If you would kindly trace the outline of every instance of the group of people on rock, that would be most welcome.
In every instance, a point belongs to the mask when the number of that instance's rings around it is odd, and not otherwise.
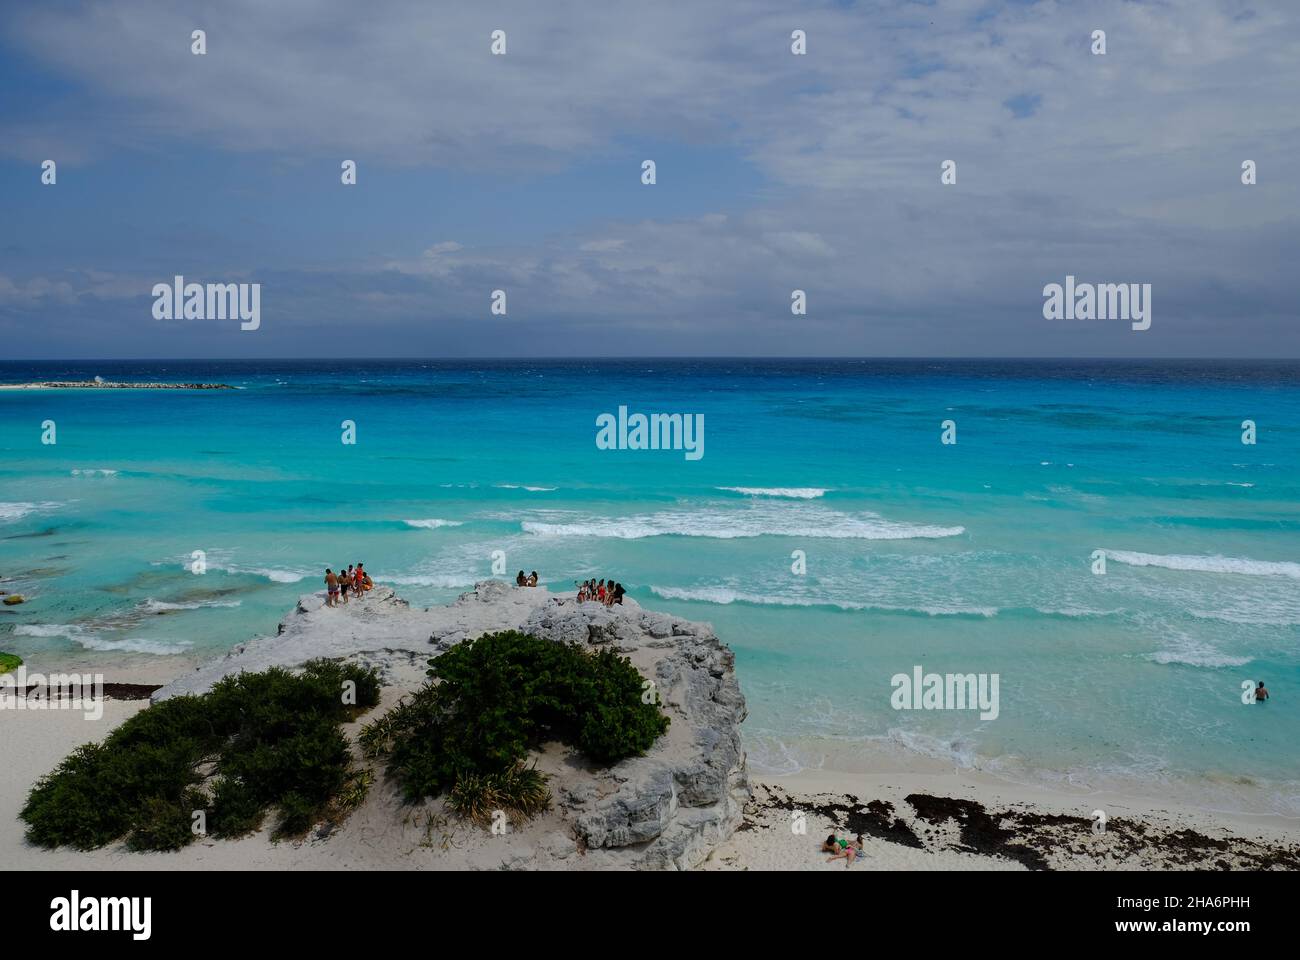
[[[344,604],[349,603],[349,594],[355,595],[359,601],[365,593],[373,588],[373,581],[363,568],[363,563],[349,564],[346,570],[341,567],[337,574],[330,568],[326,569],[325,582],[327,590],[326,606],[337,607],[341,598]]]
[[[538,574],[534,570],[530,575],[526,576],[523,570],[519,570],[516,579],[516,585],[523,587],[536,587],[538,584]]]
[[[617,583],[611,579],[607,583],[605,579],[596,580],[592,579],[579,583],[575,583],[577,590],[577,602],[582,603],[590,601],[600,603],[608,606],[622,604],[625,591],[621,583]]]

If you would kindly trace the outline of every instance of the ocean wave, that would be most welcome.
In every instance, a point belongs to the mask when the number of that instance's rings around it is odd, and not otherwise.
[[[1228,655],[1206,643],[1188,638],[1173,643],[1171,647],[1146,655],[1145,659],[1160,664],[1178,664],[1198,667],[1217,668],[1242,666],[1251,662],[1253,658]]]
[[[1136,552],[1104,550],[1106,559],[1132,566],[1149,566],[1182,571],[1237,574],[1251,576],[1283,576],[1300,580],[1300,563],[1280,561],[1264,561],[1245,558],[1235,558],[1216,555],[1208,556],[1186,555],[1159,555]]]
[[[680,588],[653,586],[648,589],[663,599],[699,602],[727,605],[734,603],[763,606],[826,607],[849,611],[875,611],[936,617],[951,616],[991,618],[1000,612],[994,607],[967,607],[943,604],[914,606],[884,604],[811,598],[789,597],[745,593],[725,587]]]
[[[0,522],[10,522],[19,520],[33,513],[50,511],[62,507],[64,503],[52,501],[44,501],[40,502],[0,502]]]
[[[192,645],[185,641],[170,643],[145,639],[131,638],[119,640],[106,640],[94,636],[76,639],[84,648],[100,652],[129,652],[165,656],[182,654]]]
[[[247,567],[231,564],[213,563],[210,559],[207,565],[209,570],[214,570],[232,575],[255,576],[262,577],[276,583],[296,583],[313,574],[306,572],[271,568]],[[182,563],[188,571],[191,562],[187,557]]]
[[[821,488],[771,488],[723,486],[715,489],[742,494],[747,496],[798,499],[815,499],[823,497],[829,490]]]
[[[459,589],[473,587],[477,581],[473,576],[466,575],[420,574],[411,574],[407,575],[387,576],[382,578],[382,582],[387,585],[406,586],[421,586],[448,589]]]
[[[498,489],[520,489],[530,492],[554,492],[559,488],[546,486],[539,486],[512,484],[497,484],[493,486]]]
[[[174,643],[138,638],[130,638],[117,640],[105,639],[78,624],[23,624],[14,628],[14,636],[66,639],[76,643],[85,649],[100,652],[130,652],[160,655],[173,655],[183,653],[191,644],[183,640]]]
[[[12,635],[37,638],[59,638],[74,639],[88,634],[85,628],[79,625],[59,624],[18,624],[13,631]]]
[[[1033,613],[1045,616],[1058,617],[1069,619],[1086,619],[1113,616],[1121,614],[1122,610],[1101,610],[1080,607],[1044,608],[1034,607]]]
[[[114,469],[94,468],[83,468],[81,469],[73,469],[70,471],[72,476],[103,476],[108,477],[118,475],[118,470]]]
[[[192,610],[207,608],[231,608],[240,606],[242,601],[236,600],[225,601],[215,600],[184,602],[168,602],[148,598],[139,604],[139,609],[148,613],[163,613],[171,611]]]
[[[980,767],[980,759],[974,743],[965,737],[942,737],[898,727],[891,727],[882,735],[867,735],[866,740],[885,744],[924,756],[949,762],[960,768],[970,769]]]
[[[425,529],[435,529],[445,527],[455,527],[463,525],[464,521],[456,521],[434,518],[428,519],[408,519],[401,521],[409,527]]]
[[[763,510],[667,512],[619,517],[590,516],[582,517],[522,521],[523,532],[542,537],[579,537],[639,539],[661,536],[675,536],[726,539],[778,536],[821,539],[904,540],[954,537],[966,532],[964,527],[917,524],[889,520],[872,513],[850,515],[820,508],[802,507]]]
[[[1247,595],[1228,598],[1216,598],[1221,605],[1211,609],[1189,606],[1185,611],[1192,617],[1226,623],[1251,626],[1285,626],[1300,625],[1300,596],[1289,594],[1258,595],[1258,591],[1252,591],[1255,595]]]

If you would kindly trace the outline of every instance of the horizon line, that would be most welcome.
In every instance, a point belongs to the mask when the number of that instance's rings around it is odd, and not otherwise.
[[[534,356],[487,355],[402,357],[386,356],[340,358],[333,356],[256,357],[70,357],[0,358],[0,365],[28,363],[125,363],[204,362],[208,363],[299,362],[325,361],[339,363],[392,362],[409,363],[431,361],[562,361],[566,362],[707,360],[726,361],[825,361],[838,362],[861,361],[945,361],[1112,362],[1258,362],[1277,363],[1300,362],[1300,357],[1216,356],[1016,356],[994,355],[963,356],[889,355],[826,356],[822,355],[725,355],[646,354],[617,356],[576,356],[556,355]]]

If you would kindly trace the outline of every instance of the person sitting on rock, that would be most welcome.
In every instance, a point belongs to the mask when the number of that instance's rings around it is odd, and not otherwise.
[[[518,573],[516,579],[516,585],[522,587],[527,585],[527,577],[522,569]]]
[[[527,579],[526,585],[530,587],[536,587],[538,584],[538,573],[534,570]]]

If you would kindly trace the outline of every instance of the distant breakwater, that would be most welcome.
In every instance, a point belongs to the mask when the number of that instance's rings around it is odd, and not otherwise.
[[[52,381],[16,384],[0,384],[0,389],[140,389],[166,390],[204,390],[237,389],[231,385],[218,383],[179,383],[157,382],[118,382],[94,380],[90,381]]]

